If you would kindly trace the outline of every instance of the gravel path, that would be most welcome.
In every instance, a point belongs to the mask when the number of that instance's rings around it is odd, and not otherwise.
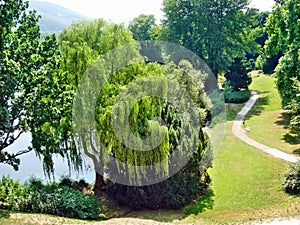
[[[260,143],[252,139],[247,136],[247,131],[242,128],[244,118],[253,106],[259,97],[258,93],[254,91],[251,92],[252,96],[251,97],[243,108],[237,115],[234,122],[232,129],[233,133],[240,139],[248,144],[257,148],[277,158],[293,163],[295,163],[300,160],[300,157],[295,156],[290,154],[288,154],[277,149],[273,148],[270,147]]]

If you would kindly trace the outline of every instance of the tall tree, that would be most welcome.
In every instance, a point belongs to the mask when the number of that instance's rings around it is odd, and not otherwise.
[[[136,40],[141,41],[150,40],[151,38],[151,30],[155,25],[155,19],[154,15],[147,15],[143,14],[136,17],[130,22],[128,27],[133,34],[133,38]]]
[[[73,162],[76,167],[80,166],[81,161],[74,145],[70,145],[68,131],[64,129],[65,125],[70,120],[66,116],[63,106],[68,98],[69,94],[67,86],[64,83],[64,77],[59,68],[59,64],[60,58],[55,36],[49,36],[40,41],[40,35],[38,23],[39,16],[36,15],[35,11],[28,11],[28,2],[21,0],[16,1],[6,0],[0,2],[0,94],[0,162],[8,164],[12,166],[17,170],[19,166],[20,162],[19,156],[34,150],[37,155],[43,159],[44,170],[49,176],[53,171],[53,165],[52,154],[58,154],[68,158],[68,162]],[[26,132],[31,132],[32,136],[32,141],[31,145],[13,152],[8,152],[7,147],[15,143],[21,135]]]
[[[219,0],[215,1],[205,0],[163,0],[163,10],[167,18],[162,22],[167,28],[167,32],[168,40],[172,42],[178,43],[184,46],[200,56],[210,67],[213,73],[217,76],[219,72],[225,72],[232,61],[233,58],[245,56],[245,52],[252,52],[253,47],[256,47],[253,36],[250,29],[253,25],[253,16],[256,15],[255,11],[248,7],[250,1],[246,0]]]
[[[73,91],[75,91],[83,75],[86,71],[100,55],[102,55],[108,51],[126,43],[133,43],[134,41],[131,32],[122,25],[114,24],[109,24],[105,21],[101,19],[98,19],[93,21],[81,21],[74,23],[62,32],[59,36],[59,43],[62,56],[62,70],[66,72],[68,78],[68,83]],[[99,192],[105,184],[102,174],[96,172],[95,190]],[[116,62],[112,60],[110,69],[113,74]],[[69,111],[69,116],[72,117],[72,106],[67,106]],[[137,53],[137,50],[132,49],[132,51]],[[69,129],[71,130],[71,125],[69,125]],[[94,164],[96,168],[98,165]],[[93,132],[90,129],[89,132]]]
[[[243,88],[248,90],[248,86],[251,84],[252,80],[250,76],[248,74],[249,71],[246,59],[239,58],[235,58],[233,62],[229,68],[228,72],[225,75],[225,77],[229,84],[233,89],[234,91],[238,91]]]
[[[271,55],[275,54],[282,50],[283,56],[280,60],[279,64],[276,69],[277,85],[280,94],[282,98],[282,103],[283,107],[296,107],[295,110],[291,110],[292,114],[292,121],[299,117],[299,110],[296,109],[299,104],[299,89],[297,83],[300,79],[300,51],[299,53],[300,45],[300,10],[299,8],[300,0],[283,0],[276,4],[276,7],[268,18],[265,29],[269,36],[265,49],[266,50],[266,54]],[[292,127],[294,131],[299,131],[300,127],[294,124]]]
[[[96,125],[99,138],[93,141],[88,138],[81,138],[81,144],[90,146],[90,153],[104,164],[102,172],[106,172],[112,180],[109,184],[107,190],[119,203],[128,205],[135,208],[180,208],[196,196],[207,187],[208,179],[200,179],[207,178],[206,168],[210,165],[210,159],[204,163],[205,156],[211,155],[211,150],[208,145],[208,138],[203,132],[199,123],[203,124],[204,117],[202,113],[208,105],[205,101],[205,95],[199,90],[196,82],[187,74],[171,65],[161,65],[154,63],[146,63],[141,59],[111,74],[111,78],[106,80],[97,99],[96,112],[92,119],[96,118]],[[84,117],[89,118],[89,111],[85,101],[90,99],[94,89],[101,85],[91,83],[90,79],[96,82],[92,77],[84,77],[85,81],[80,86],[80,94],[84,99],[79,98],[74,101],[78,103],[79,120],[76,124],[78,130],[83,124],[82,131],[76,135],[84,136],[87,131],[83,129],[88,126],[80,119]],[[190,112],[181,110],[189,105],[182,89],[186,92],[196,105],[196,111]],[[95,144],[100,140],[105,152],[99,153],[99,145]],[[111,51],[108,56],[118,63],[117,57]],[[87,116],[79,115],[84,107]],[[194,121],[199,115],[203,116],[198,121]],[[86,88],[92,93],[83,93]],[[162,119],[163,123],[159,122],[156,118]],[[183,166],[176,170],[177,165]],[[187,64],[181,63],[182,68]],[[93,138],[93,134],[86,135]],[[185,161],[187,154],[189,159]],[[120,51],[121,55],[125,51]],[[156,181],[153,185],[151,181]]]

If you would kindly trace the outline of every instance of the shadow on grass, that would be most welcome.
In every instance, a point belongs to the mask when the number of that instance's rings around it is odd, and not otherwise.
[[[296,145],[300,144],[300,138],[299,134],[294,135],[289,133],[288,133],[284,135],[283,140],[288,143],[292,145]]]
[[[1,210],[0,208],[0,219],[3,218],[9,218],[10,216],[9,212],[4,210]]]
[[[193,214],[198,215],[196,214],[202,213],[208,210],[213,208],[214,202],[214,196],[215,196],[212,190],[209,190],[207,194],[201,197],[200,198],[199,200],[192,204],[186,207],[185,210],[140,210],[132,211],[125,216],[123,217],[130,218],[148,219],[152,220],[166,223],[171,222],[175,220],[181,220],[185,218],[187,216]]]
[[[203,196],[195,203],[191,205],[186,208],[185,213],[187,215],[195,214],[196,215],[200,213],[202,213],[208,210],[213,208],[214,202],[214,196],[215,196],[213,191],[211,189],[207,194]]]
[[[244,105],[244,103],[239,104],[231,103],[226,103],[226,117],[227,121],[234,121],[238,113],[240,112]]]
[[[300,143],[300,134],[293,133],[289,132],[290,133],[286,133],[282,138],[282,140],[291,145],[299,145]],[[282,112],[278,119],[275,123],[276,124],[283,127],[283,129],[288,129],[290,118],[291,120],[291,116],[286,112]],[[300,155],[300,149],[297,149],[292,153]]]
[[[300,148],[298,149],[293,151],[293,154],[298,155],[300,156]]]
[[[280,126],[283,126],[284,129],[287,129],[289,124],[289,122],[291,118],[291,116],[286,112],[282,112],[280,117],[279,118],[275,123],[276,124]]]
[[[265,107],[265,106],[269,105],[269,103],[270,101],[268,96],[264,96],[266,97],[260,97],[256,102],[248,114],[247,113],[246,119],[250,119],[253,116],[259,116],[263,111],[264,113]],[[267,93],[267,92],[263,92],[259,94],[266,93]]]

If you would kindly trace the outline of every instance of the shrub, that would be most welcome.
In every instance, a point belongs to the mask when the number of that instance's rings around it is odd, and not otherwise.
[[[282,52],[278,52],[280,53],[276,54],[269,58],[270,57],[266,57],[263,62],[262,67],[263,72],[266,74],[270,74],[274,73],[274,71],[276,68],[279,62],[279,60],[283,55],[283,53]]]
[[[44,186],[42,180],[38,178],[32,177],[30,178],[25,182],[25,186],[29,187],[32,191],[33,189],[33,191],[42,189]]]
[[[0,209],[5,209],[19,211],[26,207],[27,206],[29,189],[27,187],[23,186],[18,182],[6,177],[3,177],[0,183]]]
[[[225,102],[228,103],[243,103],[247,101],[248,101],[251,96],[251,92],[248,90],[244,90],[242,91],[238,91],[228,92],[224,93]]]
[[[93,196],[89,196],[82,193],[69,187],[64,186],[56,188],[56,187],[52,185],[44,188],[40,191],[31,192],[29,204],[32,207],[29,211],[33,212],[51,214],[67,217],[73,218],[88,219],[94,219],[98,218],[100,211],[99,205],[97,200]]]
[[[56,183],[44,185],[41,180],[35,178],[31,178],[26,183],[26,185],[22,185],[17,181],[13,181],[12,179],[4,177],[0,183],[0,208],[19,211],[50,214],[72,218],[87,219],[95,219],[99,217],[100,210],[98,201],[92,196],[86,195],[79,191],[66,186],[60,186]]]
[[[292,194],[300,194],[300,162],[297,163],[293,165],[289,168],[284,181],[283,186],[286,192]]]

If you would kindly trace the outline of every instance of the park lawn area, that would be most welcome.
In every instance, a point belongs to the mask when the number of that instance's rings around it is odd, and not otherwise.
[[[281,185],[285,173],[289,165],[288,163],[268,155],[248,145],[237,138],[231,133],[232,122],[229,122],[223,143],[215,158],[212,169],[209,170],[212,180],[212,193],[209,193],[204,202],[200,202],[188,207],[187,211],[192,213],[181,222],[191,222],[205,224],[221,224],[237,222],[246,222],[251,220],[255,220],[300,214],[300,197],[292,197],[284,192]],[[204,212],[196,215],[200,211]]]
[[[229,115],[224,138],[221,146],[214,159],[213,166],[209,171],[212,181],[211,191],[199,201],[187,207],[184,211],[188,213],[186,217],[181,210],[135,211],[130,213],[125,217],[149,219],[161,222],[171,222],[177,224],[185,223],[204,224],[219,224],[242,223],[257,220],[279,217],[286,217],[296,215],[300,215],[300,196],[297,197],[286,194],[283,190],[281,185],[289,163],[268,155],[246,144],[234,136],[231,130],[233,124],[232,120],[243,105],[227,105],[228,115]],[[261,103],[255,106],[255,110],[251,111],[252,115],[247,119],[246,124],[251,127],[251,134],[254,128],[249,124],[263,116],[280,111],[280,100],[273,89],[274,79],[266,76],[261,76],[254,79],[253,87],[259,91],[259,88],[268,87],[262,95]],[[31,214],[11,213],[11,218],[0,217],[0,224],[38,224],[38,221],[48,221],[48,224],[61,224],[65,223],[72,224],[101,224],[101,222],[91,221],[80,221],[45,215],[35,214]],[[258,126],[263,132],[270,126],[264,119],[264,125]],[[264,142],[269,137],[260,133]],[[284,145],[289,146],[288,142]]]
[[[249,137],[255,140],[271,147],[276,148],[283,151],[291,154],[295,154],[300,155],[300,136],[292,133],[287,129],[288,123],[288,117],[287,112],[281,109],[281,99],[279,94],[276,88],[275,80],[272,76],[261,75],[253,79],[250,90],[254,90],[260,93],[260,98],[254,106],[247,117],[246,116],[245,124],[250,127]]]

